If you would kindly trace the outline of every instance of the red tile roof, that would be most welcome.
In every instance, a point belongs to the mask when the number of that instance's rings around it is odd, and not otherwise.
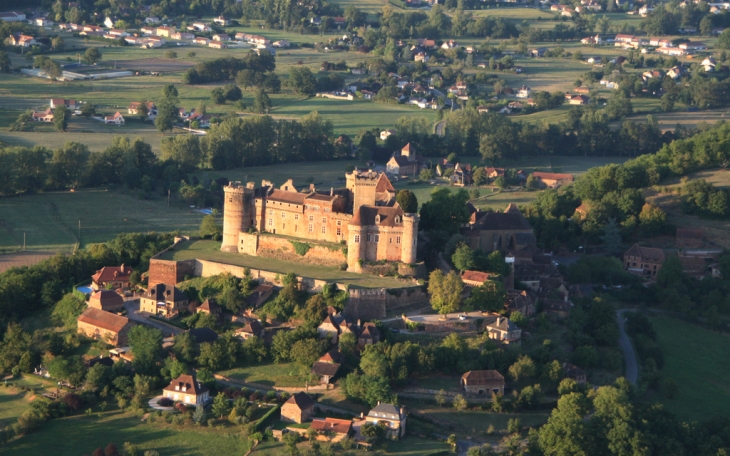
[[[128,266],[123,265],[119,266],[107,266],[98,271],[92,276],[92,280],[97,283],[104,282],[128,282],[133,269]]]
[[[95,326],[100,328],[118,333],[129,323],[129,319],[125,317],[121,316],[95,308],[89,307],[78,317],[77,321]]]
[[[376,216],[380,216],[379,226],[384,226],[393,227],[398,225],[402,225],[402,218],[404,214],[403,210],[398,205],[392,207],[378,206],[360,206],[350,222],[350,225],[355,226],[376,226]],[[396,223],[395,217],[400,217],[400,223]]]
[[[314,418],[311,423],[310,427],[320,432],[332,432],[338,434],[348,434],[352,426],[352,421],[348,420],[332,418],[326,417],[328,418]]]
[[[179,392],[184,392],[187,394],[192,394],[199,395],[209,390],[197,382],[194,375],[184,374],[171,381],[170,385],[164,388],[164,391]],[[186,391],[182,391],[184,387]],[[180,389],[176,389],[177,386]]]
[[[478,282],[482,283],[488,280],[490,276],[489,273],[477,271],[468,270],[463,272],[462,276],[462,280],[467,281]]]

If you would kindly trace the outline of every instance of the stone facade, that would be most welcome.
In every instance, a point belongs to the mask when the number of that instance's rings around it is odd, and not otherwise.
[[[345,246],[336,244],[325,245],[314,243],[310,241],[300,241],[277,236],[268,235],[264,233],[250,233],[240,232],[239,237],[238,251],[247,255],[269,257],[298,262],[330,266],[339,266],[346,263]],[[305,255],[299,255],[296,251],[293,242],[303,242],[308,244],[308,249]]]
[[[77,331],[89,337],[96,339],[103,339],[112,346],[122,346],[127,344],[127,335],[134,323],[127,318],[98,309],[89,307],[77,318]]]
[[[281,407],[281,421],[298,423],[302,423],[311,419],[314,413],[314,408],[315,404],[311,397],[302,391],[291,396]]]
[[[395,201],[395,190],[385,174],[370,171],[364,172],[356,170],[346,175],[346,188],[317,191],[313,185],[303,192],[298,191],[291,179],[277,188],[266,180],[257,189],[252,182],[244,186],[236,182],[225,187],[223,240],[221,250],[263,256],[293,252],[293,248],[270,236],[252,235],[247,233],[269,233],[291,237],[295,241],[346,245],[348,270],[361,272],[362,261],[395,261],[410,264],[416,263],[418,214],[405,214]],[[322,245],[316,246],[302,258],[288,258],[306,262],[339,261],[333,250]]]

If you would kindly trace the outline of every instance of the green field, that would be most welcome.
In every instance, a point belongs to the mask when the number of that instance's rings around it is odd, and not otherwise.
[[[81,454],[91,454],[98,446],[103,448],[109,443],[114,443],[120,451],[126,441],[138,446],[142,453],[147,450],[154,450],[163,456],[224,455],[245,454],[250,446],[249,441],[241,437],[235,428],[218,429],[206,427],[176,426],[142,422],[140,418],[127,413],[107,412],[100,419],[95,415],[90,417],[76,416],[49,421],[42,425],[41,429],[3,448],[3,455],[17,455],[46,454],[50,448],[55,456],[77,456]]]
[[[253,256],[243,254],[220,252],[220,242],[204,240],[183,243],[177,248],[160,255],[158,259],[179,261],[191,259],[199,259],[252,268],[284,274],[294,273],[300,276],[340,283],[363,288],[399,288],[413,286],[411,282],[406,282],[393,278],[347,272],[335,267],[331,267],[291,262],[272,258]]]
[[[249,383],[254,383],[274,387],[304,387],[308,376],[308,370],[303,370],[302,367],[294,363],[283,363],[281,364],[270,364],[242,367],[219,372],[218,373],[231,379]]]
[[[184,233],[191,233],[197,230],[204,214],[188,209],[168,208],[163,200],[143,201],[117,191],[98,189],[72,192],[59,192],[13,197],[0,198],[0,248],[16,248],[22,245],[25,232],[27,250],[69,251],[78,240],[78,227],[81,220],[81,245],[108,241],[118,234],[126,232],[168,232],[179,230]]]
[[[338,449],[337,454],[341,454],[351,456],[385,455],[414,456],[444,455],[448,450],[448,446],[445,442],[436,440],[425,439],[408,435],[400,441],[387,441],[376,451],[371,450],[367,451],[363,449],[358,450],[352,449],[345,452]],[[279,456],[285,453],[285,443],[273,441],[271,442],[266,442],[258,446],[252,454],[258,456]],[[301,451],[309,448],[309,442],[302,442],[298,446]]]
[[[675,381],[679,388],[676,399],[666,399],[662,401],[667,409],[677,414],[680,419],[706,420],[713,417],[726,416],[730,407],[730,348],[728,336],[710,331],[670,317],[652,317],[651,321],[657,334],[657,339],[664,353],[665,363],[663,372],[666,377]]]
[[[16,422],[18,417],[24,412],[30,408],[30,402],[29,398],[31,394],[19,390],[13,387],[8,388],[0,387],[0,428],[11,425]]]

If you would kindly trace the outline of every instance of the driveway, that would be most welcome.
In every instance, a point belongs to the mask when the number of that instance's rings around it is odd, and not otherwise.
[[[446,121],[444,120],[443,120],[438,122],[435,126],[435,134],[440,137],[443,137],[445,134]]]
[[[140,304],[138,299],[124,301],[124,305],[127,312],[127,318],[141,324],[148,325],[160,330],[165,336],[172,336],[184,332],[181,328],[148,318],[144,313],[140,313],[139,308]]]
[[[625,378],[632,384],[636,385],[638,378],[638,365],[635,351],[630,339],[625,330],[625,319],[624,314],[627,312],[634,312],[636,309],[621,309],[616,312],[618,325],[620,334],[619,337],[619,346],[623,354],[625,362]]]
[[[157,396],[149,400],[148,405],[151,408],[155,410],[166,411],[174,411],[176,407],[172,406],[168,407],[160,406],[157,402],[165,396],[160,395],[162,396]]]

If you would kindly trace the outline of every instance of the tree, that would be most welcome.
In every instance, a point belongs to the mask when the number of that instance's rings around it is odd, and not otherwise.
[[[432,192],[430,201],[422,204],[420,214],[421,218],[420,227],[423,230],[437,230],[444,231],[449,234],[453,234],[457,232],[462,225],[467,222],[469,218],[469,214],[466,207],[466,203],[469,199],[468,191],[461,189],[457,192],[451,192],[448,188],[442,187]]]
[[[85,117],[90,117],[96,114],[95,105],[91,103],[87,102],[81,107],[81,115]]]
[[[730,49],[730,29],[726,29],[719,35],[716,46],[721,49]]]
[[[664,289],[675,288],[684,282],[684,277],[683,268],[678,256],[671,255],[666,257],[664,262],[656,277],[656,284],[659,289]]]
[[[481,167],[474,170],[472,177],[474,184],[479,186],[484,185],[488,182],[488,179],[487,174],[485,168]]]
[[[461,300],[461,295],[463,291],[463,283],[460,276],[456,272],[451,271],[446,275],[439,269],[432,271],[429,277],[428,291],[431,296],[431,302],[432,308],[442,314],[447,314],[458,310]]]
[[[516,362],[509,367],[509,372],[512,377],[515,381],[520,381],[521,379],[525,379],[534,377],[536,373],[536,367],[533,361],[529,356],[525,355],[521,355]]]
[[[174,85],[175,84],[169,83],[163,87],[163,97],[166,99],[174,99],[178,97],[178,91]]]
[[[319,340],[313,339],[304,339],[296,342],[291,346],[290,359],[295,362],[306,368],[311,367],[323,353],[323,347]]]
[[[83,57],[86,62],[90,64],[95,64],[102,59],[102,55],[100,51],[95,47],[89,47],[85,52]]]
[[[51,42],[51,47],[55,50],[61,51],[65,49],[65,44],[63,38],[59,36],[56,36]]]
[[[456,248],[454,253],[451,258],[452,262],[457,269],[462,272],[469,270],[474,268],[475,264],[474,252],[467,244],[463,243]]]
[[[457,394],[456,396],[455,394],[453,401],[453,405],[456,410],[462,411],[466,409],[468,405],[466,399],[461,394]]]
[[[152,370],[161,352],[162,342],[162,334],[159,330],[142,325],[136,325],[130,329],[128,336],[129,343],[134,355],[134,359],[133,364],[137,371],[144,373]]]
[[[435,398],[436,403],[441,407],[446,403],[445,392],[445,390],[441,389],[436,393]]]
[[[195,355],[195,343],[189,332],[183,332],[174,336],[174,340],[173,351],[179,360],[187,362],[193,362]]]
[[[54,116],[53,121],[55,126],[57,130],[65,132],[68,126],[69,110],[63,105],[56,107],[54,111]]]
[[[206,215],[203,219],[200,226],[200,231],[199,235],[203,238],[211,237],[215,238],[220,236],[222,233],[222,226],[216,222],[215,216],[211,215]]]
[[[262,90],[258,90],[255,95],[253,103],[251,108],[253,112],[262,114],[268,112],[272,105],[270,100],[267,94]]]
[[[155,125],[159,131],[163,133],[168,130],[172,130],[174,122],[177,118],[177,109],[173,100],[169,98],[165,98],[158,106],[158,113],[155,119]]]
[[[615,92],[609,101],[605,109],[607,115],[610,120],[621,119],[625,118],[633,113],[633,108],[630,100],[624,91],[620,90]]]
[[[221,420],[230,410],[230,404],[228,398],[224,394],[220,393],[214,398],[211,410],[214,416],[218,416]]]
[[[241,89],[234,84],[228,84],[223,87],[223,93],[226,100],[231,101],[237,101],[242,99],[242,94]]]
[[[360,364],[360,368],[365,375],[375,378],[380,377],[388,377],[388,361],[385,355],[379,351],[371,348],[365,351],[361,358]]]
[[[226,100],[226,98],[224,92],[222,88],[214,88],[211,92],[211,100],[214,104],[219,105],[225,104]]]
[[[472,288],[471,296],[466,301],[466,307],[473,310],[478,310],[496,312],[503,310],[506,298],[506,292],[501,281],[487,280],[482,285]]]
[[[540,431],[538,442],[540,449],[547,455],[587,455],[592,454],[589,444],[591,435],[588,429],[589,423],[583,419],[588,411],[588,401],[581,393],[570,393],[559,398],[557,407],[553,409],[547,423]]]
[[[206,415],[204,406],[202,404],[198,404],[196,407],[192,417],[194,423],[198,424],[202,424],[205,420]]]
[[[610,218],[603,228],[603,235],[600,237],[607,253],[612,254],[620,250],[622,239],[621,240],[620,229],[615,218]]]
[[[447,439],[447,443],[450,447],[452,452],[456,452],[457,442],[457,438],[455,434],[450,434]]]
[[[170,59],[177,59],[178,56],[176,51],[171,50],[169,50],[165,52],[165,58]]]
[[[406,190],[400,190],[396,195],[396,201],[401,208],[405,213],[417,213],[418,207],[418,203],[417,198],[415,194],[409,190],[405,189]]]
[[[316,91],[316,87],[317,83],[316,79],[309,68],[305,67],[291,67],[289,71],[289,78],[287,84],[294,92],[312,96]]]
[[[5,73],[10,72],[11,68],[11,61],[9,57],[5,51],[0,51],[0,72]]]

